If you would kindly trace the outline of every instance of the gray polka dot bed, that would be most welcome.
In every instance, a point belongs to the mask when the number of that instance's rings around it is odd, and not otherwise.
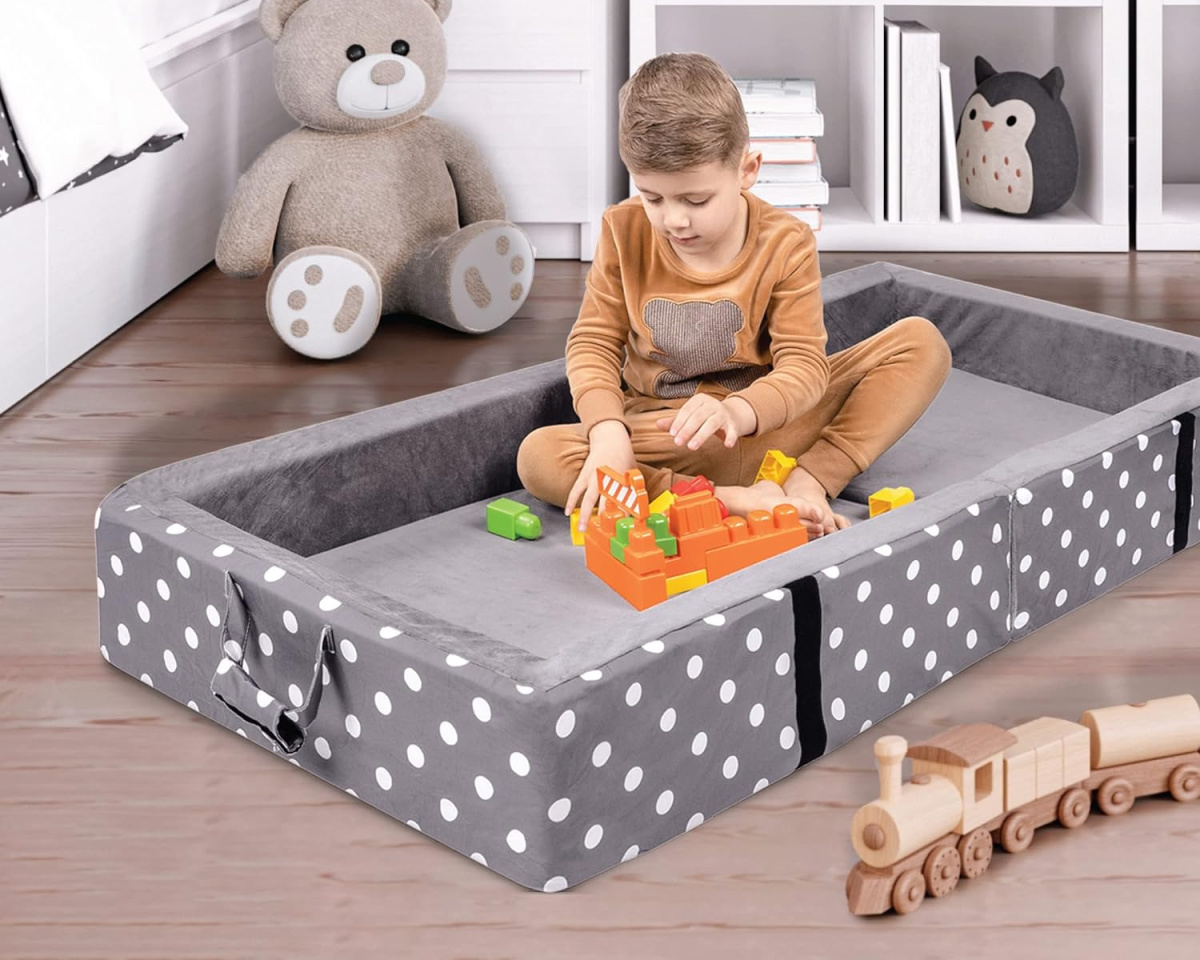
[[[953,349],[955,369],[919,423],[846,490],[836,506],[857,521],[850,527],[638,613],[587,570],[560,512],[522,492],[513,464],[520,440],[538,425],[575,420],[561,360],[167,465],[125,482],[105,499],[96,514],[100,651],[119,670],[490,869],[537,891],[559,891],[649,851],[818,758],[979,660],[1195,543],[1200,534],[1193,494],[1196,413],[1200,408],[1200,340],[885,263],[877,263],[825,277],[822,288],[832,353],[911,313],[934,320]],[[528,503],[544,522],[540,540],[512,542],[485,532],[485,504],[504,495]],[[867,494],[898,484],[913,488],[916,502],[868,520]]]

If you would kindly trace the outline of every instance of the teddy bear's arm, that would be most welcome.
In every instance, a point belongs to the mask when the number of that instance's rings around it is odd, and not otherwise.
[[[243,278],[258,277],[271,266],[276,235],[281,214],[288,191],[302,169],[305,152],[300,144],[290,134],[273,143],[239,179],[219,232],[216,250],[216,262],[220,270],[228,275]]]
[[[507,219],[505,203],[495,179],[480,151],[471,138],[448,124],[440,124],[444,133],[444,158],[455,188],[461,227],[484,220],[503,220]]]

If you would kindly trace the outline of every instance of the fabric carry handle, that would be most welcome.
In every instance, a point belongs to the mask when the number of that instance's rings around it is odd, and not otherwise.
[[[334,653],[333,629],[327,624],[321,630],[308,691],[303,704],[295,709],[287,707],[277,698],[261,688],[249,674],[245,660],[246,651],[254,629],[253,622],[241,592],[231,574],[225,573],[226,608],[220,635],[221,658],[210,684],[211,693],[235,714],[260,729],[267,737],[275,751],[290,755],[296,753],[303,744],[307,727],[316,719],[324,685],[320,674],[325,655]]]

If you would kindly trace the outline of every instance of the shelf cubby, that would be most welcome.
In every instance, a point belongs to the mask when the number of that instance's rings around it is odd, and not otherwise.
[[[817,142],[823,173],[832,189],[817,242],[825,250],[885,251],[1108,251],[1128,249],[1128,11],[1124,0],[1072,0],[994,3],[947,0],[917,5],[884,3],[879,0],[824,2],[817,0],[756,0],[752,3],[708,0],[630,0],[630,71],[660,52],[697,50],[715,57],[734,77],[811,77],[816,80],[818,105],[825,117],[825,135]],[[1070,202],[1058,211],[1038,217],[1016,217],[978,208],[964,200],[962,222],[908,223],[884,220],[884,97],[883,18],[919,20],[941,34],[941,60],[950,67],[955,117],[974,88],[974,57],[980,53],[999,70],[1020,70],[1040,76],[1057,64],[1065,74],[1063,97],[1075,127],[1081,158],[1079,183]]]

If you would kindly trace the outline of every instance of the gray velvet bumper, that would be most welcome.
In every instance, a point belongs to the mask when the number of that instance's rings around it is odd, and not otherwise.
[[[520,440],[537,425],[574,420],[562,360],[173,464],[129,480],[106,498],[96,516],[102,653],[114,666],[510,878],[534,889],[562,890],[665,841],[827,752],[976,661],[1179,551],[1200,537],[1192,483],[1200,389],[1200,343],[1189,337],[878,262],[823,279],[831,353],[910,313],[936,322],[953,350],[955,370],[924,418],[842,494],[854,526],[638,614],[588,572],[559,512],[521,492],[513,464]],[[509,542],[483,532],[484,503],[504,495],[526,500],[543,519],[542,540]],[[917,503],[866,521],[865,496],[881,486],[912,486]]]

